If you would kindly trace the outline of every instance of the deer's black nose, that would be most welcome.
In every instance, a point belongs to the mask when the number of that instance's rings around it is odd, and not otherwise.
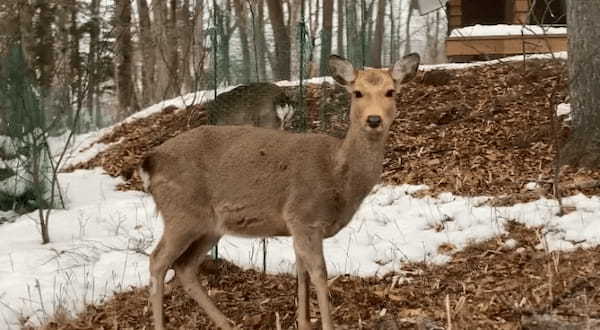
[[[367,121],[368,125],[372,128],[377,128],[379,125],[380,127],[381,121],[382,121],[380,116],[376,115],[371,115],[367,117]]]

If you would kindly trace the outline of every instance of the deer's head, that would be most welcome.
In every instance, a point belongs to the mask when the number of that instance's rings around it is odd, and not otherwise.
[[[396,104],[395,99],[396,93],[400,92],[400,85],[410,80],[415,76],[421,58],[416,52],[405,56],[388,69],[374,69],[356,70],[348,60],[335,55],[330,56],[329,63],[331,73],[336,82],[346,88],[351,93],[351,105],[350,114],[351,126],[357,127],[366,132],[369,137],[376,138],[387,132],[396,115]]]

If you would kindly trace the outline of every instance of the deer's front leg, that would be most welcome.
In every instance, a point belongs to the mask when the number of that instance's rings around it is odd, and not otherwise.
[[[297,312],[298,330],[307,330],[311,329],[310,324],[310,313],[309,290],[309,276],[307,271],[304,265],[301,257],[296,254],[297,285],[297,297],[298,299]]]
[[[312,233],[307,233],[304,230],[304,235],[298,233],[294,233],[294,248],[298,259],[300,259],[316,289],[317,296],[322,323],[322,330],[334,330],[330,310],[327,280],[327,272],[323,252],[323,237]]]

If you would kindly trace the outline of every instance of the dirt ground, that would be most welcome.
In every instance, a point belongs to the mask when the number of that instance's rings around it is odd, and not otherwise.
[[[551,195],[553,190],[553,162],[562,143],[569,133],[568,120],[554,115],[554,105],[565,101],[567,76],[564,63],[549,61],[527,61],[460,70],[422,73],[397,96],[399,113],[391,131],[382,180],[388,183],[428,184],[430,194],[447,191],[466,196],[487,195],[496,197],[497,204],[505,205]],[[407,264],[402,268],[381,278],[362,278],[342,275],[331,280],[330,293],[335,321],[340,329],[451,329],[495,329],[600,329],[600,297],[596,289],[600,284],[600,248],[550,253],[540,248],[543,228],[529,229],[511,222],[506,235],[452,254],[452,261],[445,265]],[[207,286],[220,308],[244,329],[275,329],[276,317],[284,329],[293,328],[295,316],[295,278],[290,275],[267,275],[251,270],[244,271],[225,261],[211,262],[204,264],[201,271]],[[110,174],[128,179],[121,189],[140,189],[140,182],[135,170],[145,152],[172,136],[203,123],[200,106],[177,111],[173,108],[165,109],[162,113],[121,126],[99,142],[114,144],[95,158],[73,168],[90,168],[100,165]],[[90,306],[75,318],[57,316],[56,320],[45,325],[43,329],[151,329],[151,318],[147,303],[148,288],[132,288],[99,305]],[[346,123],[338,108],[348,103],[342,90],[329,86],[308,86],[307,113],[314,130],[342,136]],[[205,315],[174,281],[165,299],[168,322],[171,329],[212,329]],[[600,172],[562,168],[560,184],[562,195],[599,193]],[[505,244],[509,237],[517,241],[516,247],[509,247]],[[535,181],[540,188],[531,191],[525,187]],[[312,310],[317,321],[317,306],[313,296]]]

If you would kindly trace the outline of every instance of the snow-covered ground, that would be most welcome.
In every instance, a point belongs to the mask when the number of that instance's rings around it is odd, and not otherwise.
[[[478,25],[464,27],[452,30],[449,37],[470,37],[493,36],[524,35],[546,35],[567,34],[567,27],[551,27],[536,25],[510,25],[506,24],[490,25]]]
[[[131,286],[144,286],[148,281],[148,256],[161,236],[162,224],[151,197],[145,193],[133,191],[123,192],[114,190],[120,179],[106,176],[100,168],[60,174],[61,185],[65,191],[67,209],[53,211],[50,226],[51,244],[41,245],[35,212],[19,217],[15,222],[0,225],[0,328],[18,328],[19,320],[24,316],[33,324],[39,323],[61,308],[76,313],[86,303],[97,302]],[[600,198],[580,195],[564,199],[564,205],[575,207],[575,211],[557,218],[558,205],[555,201],[543,199],[509,207],[491,207],[483,204],[488,197],[464,198],[445,193],[435,197],[417,198],[410,194],[426,187],[403,185],[399,186],[377,186],[367,198],[349,226],[325,242],[326,258],[330,274],[381,275],[397,269],[405,262],[418,261],[445,263],[452,257],[437,249],[441,244],[450,244],[457,249],[502,234],[506,221],[513,220],[531,226],[545,226],[538,248],[550,250],[568,250],[600,244]],[[230,237],[224,237],[219,244],[219,255],[243,267],[262,268],[263,252],[260,240]],[[268,239],[266,260],[268,272],[294,272],[294,256],[290,238]],[[96,133],[78,137],[78,148],[86,148],[101,135]],[[151,114],[163,108],[168,101],[134,115],[138,117]],[[84,156],[76,154],[77,160],[86,159],[107,146],[87,150]],[[175,102],[195,102],[186,97]],[[202,93],[208,99],[211,92]],[[506,246],[514,246],[509,240]]]

